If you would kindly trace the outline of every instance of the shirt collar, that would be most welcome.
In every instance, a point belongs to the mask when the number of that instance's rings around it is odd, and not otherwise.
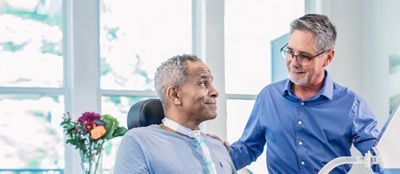
[[[325,71],[325,76],[323,82],[322,88],[320,90],[315,96],[311,98],[311,100],[319,98],[320,96],[324,96],[330,100],[332,99],[333,95],[333,82],[327,71]],[[295,95],[292,89],[293,82],[290,81],[290,79],[288,79],[282,92],[282,95],[285,96],[290,94],[291,95],[295,96]]]

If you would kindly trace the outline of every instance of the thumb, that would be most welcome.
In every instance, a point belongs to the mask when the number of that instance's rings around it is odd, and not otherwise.
[[[230,150],[230,143],[227,141],[223,141],[223,144],[229,153]]]

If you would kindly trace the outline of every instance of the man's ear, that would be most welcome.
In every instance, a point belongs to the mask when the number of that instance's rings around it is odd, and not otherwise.
[[[332,62],[335,52],[333,49],[330,49],[326,54],[327,58],[323,66],[326,67],[327,66]]]
[[[181,105],[182,103],[180,95],[179,88],[175,86],[171,86],[166,89],[167,98],[170,102],[171,103],[175,105]]]

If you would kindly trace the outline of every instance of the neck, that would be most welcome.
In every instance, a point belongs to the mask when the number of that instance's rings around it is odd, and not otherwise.
[[[192,120],[188,119],[185,117],[175,117],[171,116],[167,115],[169,116],[165,116],[169,119],[174,121],[182,126],[183,126],[192,130],[198,130],[199,128],[199,124]]]
[[[319,92],[322,87],[323,84],[322,81],[320,83],[312,85],[305,86],[293,84],[292,89],[297,97],[298,97],[302,100],[305,100],[314,96]]]

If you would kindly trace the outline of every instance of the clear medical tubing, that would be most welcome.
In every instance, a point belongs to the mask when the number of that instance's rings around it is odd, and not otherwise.
[[[332,160],[325,165],[318,173],[319,174],[329,174],[329,172],[338,166],[346,164],[363,164],[367,167],[369,168],[370,167],[374,164],[379,164],[379,160],[377,156],[372,156],[372,154],[368,151],[365,155],[364,157],[339,157]]]

